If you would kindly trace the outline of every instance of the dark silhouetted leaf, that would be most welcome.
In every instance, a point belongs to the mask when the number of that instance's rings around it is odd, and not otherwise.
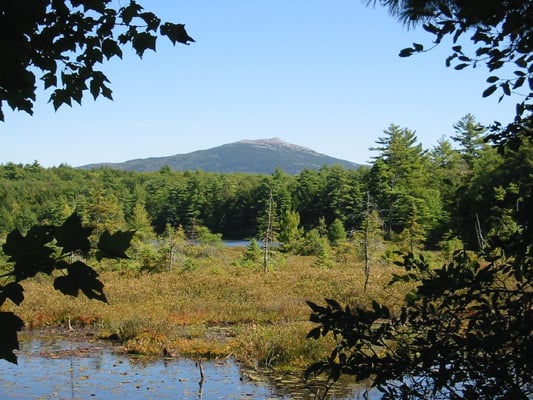
[[[438,7],[441,13],[443,13],[446,17],[451,18],[452,18],[452,14],[449,7],[445,4],[441,2],[438,2]]]
[[[413,48],[416,52],[420,52],[423,51],[423,47],[424,48],[422,44],[417,43],[413,43]]]
[[[19,349],[19,345],[17,332],[21,331],[24,325],[22,320],[12,312],[0,312],[0,358],[16,364],[17,362],[17,357],[13,351]]]
[[[80,251],[85,254],[89,252],[91,244],[90,245],[89,237],[94,229],[90,227],[83,227],[81,217],[74,212],[62,225],[56,228],[55,235],[58,246],[62,247],[62,254],[67,254],[65,253]]]
[[[54,281],[54,288],[64,294],[70,296],[77,297],[79,293],[80,288],[78,283],[69,276],[65,275],[67,276],[63,276],[57,277]]]
[[[338,310],[342,310],[342,308],[338,302],[336,300],[332,299],[325,299],[326,303],[332,307],[333,309]]]
[[[324,362],[318,362],[313,364],[306,369],[304,373],[304,379],[307,380],[311,375],[315,376],[320,374],[328,370],[328,364]]]
[[[428,32],[435,34],[438,32],[438,28],[435,25],[428,23],[424,24],[423,25],[423,29],[427,31]]]
[[[138,17],[144,20],[147,26],[147,29],[153,31],[157,29],[161,21],[154,13],[148,12],[144,12],[146,13],[139,13]]]
[[[411,48],[405,48],[401,50],[399,54],[400,57],[409,57],[413,54],[414,50]]]
[[[13,274],[18,281],[34,276],[40,272],[49,274],[53,269],[55,260],[51,257],[53,250],[49,247],[45,245],[53,239],[54,227],[46,226],[33,226],[24,237],[17,229],[9,233],[3,246],[4,253],[9,256],[8,261],[15,263],[13,270]]]
[[[322,314],[326,312],[326,310],[325,308],[314,303],[310,301],[306,301],[306,302],[311,309],[316,313],[318,313]]]
[[[496,85],[491,85],[484,91],[482,95],[483,97],[487,97],[494,93],[496,91],[497,87]]]
[[[111,39],[105,39],[102,43],[102,51],[106,58],[109,59],[114,56],[119,56],[117,57],[122,58],[122,54],[123,54],[121,49],[117,42]]]
[[[17,305],[20,305],[24,299],[23,288],[20,284],[15,282],[11,282],[4,286],[0,287],[0,307],[6,299],[10,299],[11,301]]]
[[[319,327],[315,327],[308,333],[307,338],[319,339],[321,335],[321,328]]]
[[[104,258],[116,259],[123,258],[129,258],[125,253],[130,246],[131,241],[136,231],[118,231],[112,235],[106,230],[101,236],[98,243],[98,251],[96,256],[99,261]]]
[[[195,40],[187,34],[184,24],[176,24],[167,22],[160,27],[160,31],[161,35],[167,36],[171,41],[174,45],[177,42],[188,45],[190,41],[191,42],[195,42]]]
[[[107,299],[103,291],[104,286],[102,282],[97,279],[98,275],[93,269],[82,262],[78,261],[67,267],[68,274],[63,276],[57,277],[54,281],[54,288],[62,292],[63,294],[77,297],[80,291],[82,291],[84,295],[90,299],[94,299],[105,302],[107,303]]]
[[[506,82],[500,85],[505,95],[509,96],[511,95],[511,91],[508,82]]]
[[[127,25],[129,25],[133,18],[137,16],[142,10],[142,6],[133,1],[131,1],[129,5],[125,7],[123,7],[120,11],[120,15],[122,18],[123,22]]]
[[[141,32],[134,37],[132,41],[132,45],[136,51],[137,55],[141,58],[147,49],[156,50],[156,36],[146,32]]]
[[[520,57],[515,61],[515,63],[516,65],[522,68],[526,68],[527,66],[526,56],[524,55]]]

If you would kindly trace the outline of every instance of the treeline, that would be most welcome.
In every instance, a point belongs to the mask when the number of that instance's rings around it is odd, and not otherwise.
[[[30,165],[8,164],[0,166],[0,238],[15,228],[23,232],[33,225],[45,223],[60,224],[74,211],[79,212],[85,222],[101,230],[135,229],[141,233],[160,234],[170,227],[181,227],[187,234],[201,227],[228,239],[261,238],[269,231],[272,239],[281,241],[296,251],[305,251],[299,243],[306,235],[328,237],[333,242],[343,237],[357,235],[364,231],[386,240],[400,243],[408,249],[452,246],[457,240],[472,248],[479,248],[489,238],[516,235],[521,214],[529,212],[523,206],[523,201],[530,201],[533,176],[533,148],[530,142],[524,143],[518,151],[507,150],[503,155],[484,142],[485,128],[479,125],[471,115],[467,115],[454,126],[454,135],[442,139],[431,149],[424,149],[412,130],[391,125],[376,142],[374,159],[371,165],[355,170],[348,170],[338,166],[324,167],[319,170],[305,170],[294,176],[277,169],[270,175],[240,174],[221,174],[198,171],[175,172],[166,167],[157,172],[143,173],[107,169],[83,170],[63,165],[52,168],[43,168],[36,162]]]

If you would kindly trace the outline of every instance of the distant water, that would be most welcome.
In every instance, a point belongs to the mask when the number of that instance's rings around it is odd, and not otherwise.
[[[245,247],[249,245],[250,244],[250,240],[224,240],[223,242],[226,247]],[[280,245],[280,243],[276,242],[270,244],[271,246],[276,247]],[[257,241],[258,245],[261,247],[265,244],[261,241]]]
[[[224,240],[223,242],[225,247],[245,247],[249,245],[250,241],[248,240]]]

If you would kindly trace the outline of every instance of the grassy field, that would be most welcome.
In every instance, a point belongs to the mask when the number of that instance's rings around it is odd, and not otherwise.
[[[406,288],[386,286],[392,273],[398,271],[397,266],[373,265],[367,293],[363,293],[364,280],[363,265],[346,255],[336,260],[331,268],[318,268],[313,257],[279,255],[273,261],[269,271],[265,273],[261,265],[246,267],[239,266],[236,261],[243,252],[243,248],[223,248],[209,257],[202,258],[194,269],[154,273],[127,271],[101,271],[100,279],[104,282],[109,304],[87,299],[67,297],[53,290],[51,277],[39,276],[25,283],[25,301],[14,311],[25,321],[28,328],[59,327],[67,329],[69,320],[75,330],[92,328],[98,337],[118,339],[125,352],[163,356],[164,349],[172,355],[216,358],[231,355],[252,367],[270,367],[279,369],[300,370],[329,352],[332,347],[331,338],[320,340],[306,339],[307,332],[314,326],[308,320],[310,312],[305,300],[322,303],[324,298],[333,298],[344,304],[365,305],[376,299],[391,305],[400,303]]]

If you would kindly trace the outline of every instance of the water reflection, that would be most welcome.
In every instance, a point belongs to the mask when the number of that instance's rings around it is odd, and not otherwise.
[[[86,343],[61,339],[50,339],[40,338],[22,342],[18,366],[0,360],[0,399],[108,399],[125,398],[129,400],[142,399],[283,399],[316,399],[313,389],[303,386],[301,382],[284,378],[271,379],[264,378],[243,379],[247,376],[232,359],[221,363],[210,361],[203,361],[201,365],[204,379],[201,378],[199,365],[193,360],[183,359],[157,359],[139,358],[116,354],[110,346],[100,343]],[[355,399],[363,397],[351,388],[336,393],[335,398],[339,399],[346,398]]]

